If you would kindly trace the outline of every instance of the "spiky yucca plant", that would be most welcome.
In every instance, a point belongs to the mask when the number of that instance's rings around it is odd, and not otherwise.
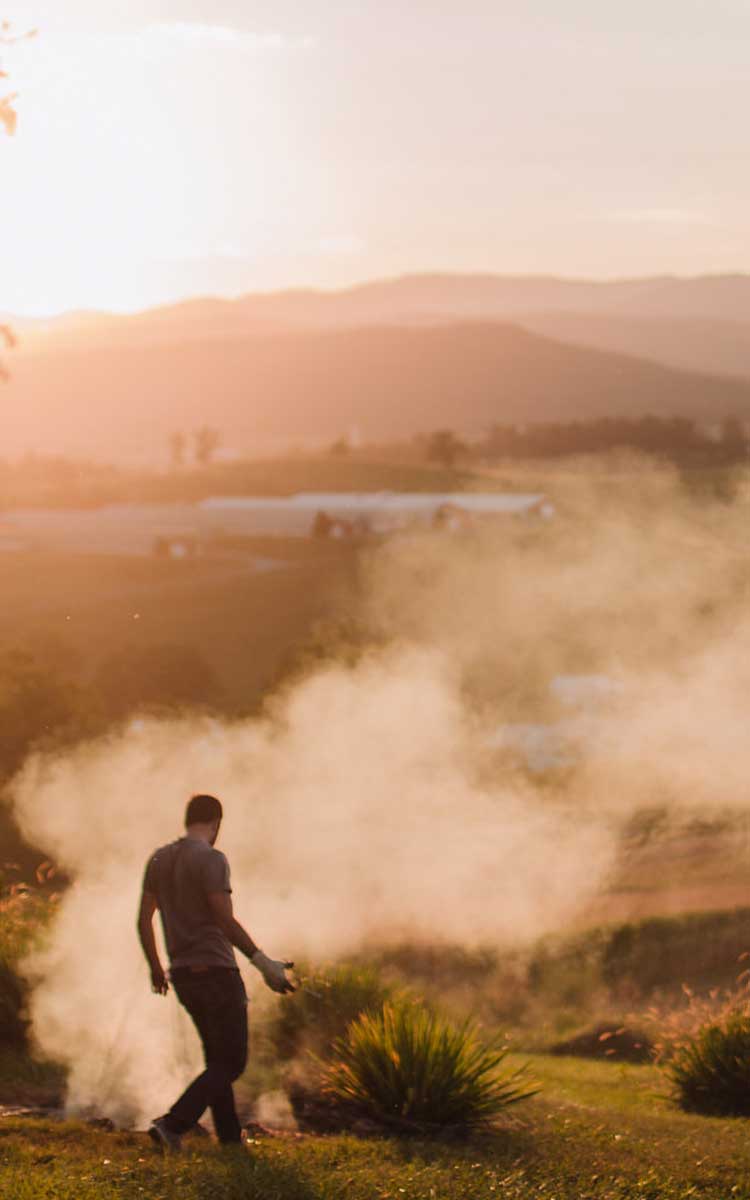
[[[675,1045],[671,1056],[665,1063],[663,1069],[673,1085],[680,1105],[687,1110],[716,1116],[750,1116],[750,1014],[746,1009],[727,1012]]]
[[[475,1026],[470,1021],[458,1026],[412,1002],[386,1004],[378,1013],[363,1013],[334,1045],[336,1058],[325,1073],[323,1089],[328,1098],[359,1114],[389,1126],[416,1129],[447,1128],[469,1130],[490,1124],[506,1107],[534,1095],[540,1089],[528,1078],[525,1067],[503,1074],[498,1071],[508,1051],[495,1041],[487,1045],[481,1042]]]

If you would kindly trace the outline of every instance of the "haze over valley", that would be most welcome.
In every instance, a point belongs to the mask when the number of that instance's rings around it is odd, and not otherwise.
[[[225,447],[239,454],[322,444],[356,429],[358,438],[376,442],[407,438],[444,426],[472,439],[496,424],[528,424],[612,417],[681,416],[708,424],[750,414],[750,277],[661,278],[607,282],[485,276],[424,275],[371,283],[339,292],[294,291],[247,295],[236,300],[198,299],[125,316],[91,312],[15,322],[21,341],[5,397],[12,416],[4,437],[8,453],[40,452],[146,461],[155,459],[178,421],[190,427],[209,422],[220,429]]]

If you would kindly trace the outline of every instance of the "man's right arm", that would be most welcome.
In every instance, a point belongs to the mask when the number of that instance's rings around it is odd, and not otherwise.
[[[169,989],[167,978],[160,960],[153,928],[153,919],[157,906],[157,899],[154,894],[144,889],[141,898],[138,915],[137,925],[140,941],[151,972],[152,990],[156,993],[165,995]]]
[[[261,951],[245,929],[234,917],[231,894],[227,891],[207,893],[207,898],[214,920],[233,946],[243,953],[262,975],[268,987],[280,994],[295,991],[294,985],[286,978],[285,971],[293,967],[293,963],[272,960]]]

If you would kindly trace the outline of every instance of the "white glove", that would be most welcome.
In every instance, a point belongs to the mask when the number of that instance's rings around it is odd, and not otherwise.
[[[295,991],[295,987],[287,978],[285,972],[295,965],[291,962],[287,962],[271,959],[262,950],[257,950],[250,959],[251,964],[261,973],[267,986],[276,993],[283,994]]]

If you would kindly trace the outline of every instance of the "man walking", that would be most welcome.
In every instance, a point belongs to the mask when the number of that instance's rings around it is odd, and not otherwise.
[[[148,1133],[163,1149],[180,1150],[180,1137],[197,1123],[206,1108],[210,1108],[220,1143],[240,1143],[241,1133],[231,1084],[243,1073],[247,1059],[247,998],[233,948],[242,952],[261,973],[268,987],[281,995],[295,990],[285,973],[294,964],[270,959],[263,953],[233,915],[229,867],[226,857],[214,848],[223,815],[221,803],[211,795],[195,795],[188,804],[185,817],[186,836],[154,852],[146,867],[138,919],[139,938],[150,968],[153,992],[165,995],[170,985],[159,957],[153,927],[154,912],[159,908],[170,962],[169,978],[179,999],[192,1018],[202,1042],[206,1067],[165,1115],[154,1119]]]

